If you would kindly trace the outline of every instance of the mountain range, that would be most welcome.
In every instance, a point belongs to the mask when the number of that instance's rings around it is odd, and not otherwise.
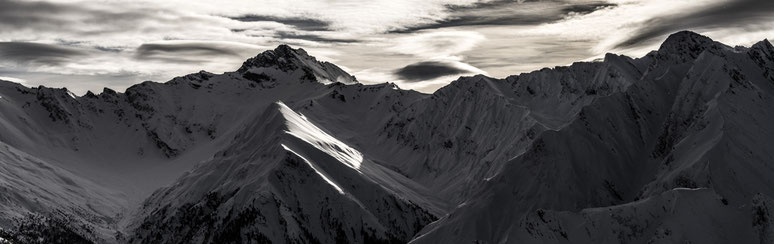
[[[283,45],[246,60],[237,71],[218,74],[202,71],[159,83],[147,81],[130,87],[123,93],[106,88],[101,92],[76,96],[65,88],[29,87],[8,81],[0,81],[0,242],[21,243],[410,243],[774,243],[774,175],[774,47],[767,39],[749,47],[731,47],[687,30],[669,36],[660,48],[638,59],[608,53],[602,61],[577,63],[498,79],[481,75],[460,78],[431,94],[402,89],[391,83],[366,85],[334,64],[319,61],[302,50]]]

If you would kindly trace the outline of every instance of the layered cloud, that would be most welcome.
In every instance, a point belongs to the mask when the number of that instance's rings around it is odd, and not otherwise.
[[[63,46],[24,42],[0,42],[0,56],[2,59],[0,62],[10,63],[10,65],[14,65],[49,66],[56,66],[66,64],[72,62],[74,58],[82,57],[88,55],[88,52],[75,48]]]
[[[445,76],[465,74],[471,71],[458,67],[453,63],[447,63],[435,61],[425,61],[412,64],[411,64],[397,70],[395,74],[402,79],[411,82],[416,82],[430,80]]]
[[[164,41],[160,42],[143,43],[135,51],[135,58],[141,60],[154,60],[175,63],[202,63],[211,62],[213,58],[239,60],[245,59],[261,51],[262,47],[253,45],[232,42],[212,41]]]
[[[665,35],[678,31],[686,29],[719,30],[726,30],[741,29],[745,32],[765,30],[772,30],[771,24],[774,23],[774,1],[766,0],[729,0],[720,2],[712,3],[703,8],[679,13],[673,13],[666,15],[653,17],[645,21],[637,28],[635,33],[624,40],[617,44],[617,47],[625,47],[636,46],[644,42],[657,40]]]
[[[774,37],[774,2],[767,0],[408,0],[382,1],[348,0],[337,1],[315,0],[262,1],[242,0],[223,2],[188,0],[151,1],[95,0],[52,0],[38,1],[0,0],[0,76],[26,80],[28,84],[54,84],[69,87],[77,93],[109,87],[120,89],[131,83],[149,79],[163,81],[179,75],[204,69],[213,72],[232,71],[246,58],[282,43],[304,48],[322,60],[334,62],[357,76],[363,83],[394,82],[405,88],[431,92],[461,75],[484,74],[500,77],[540,68],[568,64],[573,61],[595,59],[607,52],[641,55],[657,46],[669,33],[687,28],[731,44],[748,45],[762,39]]]
[[[479,26],[518,26],[535,25],[554,22],[562,20],[570,16],[588,14],[604,8],[616,6],[618,4],[602,1],[527,1],[495,0],[494,1],[478,2],[470,5],[456,6],[449,6],[448,9],[449,14],[440,20],[429,23],[419,24],[394,30],[394,32],[412,32],[420,30],[439,29],[454,27]]]

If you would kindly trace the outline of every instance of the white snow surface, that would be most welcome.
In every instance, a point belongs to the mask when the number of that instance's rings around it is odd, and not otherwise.
[[[360,166],[363,160],[363,156],[361,153],[335,138],[313,124],[303,115],[295,112],[281,102],[277,102],[281,112],[287,121],[287,125],[288,129],[287,133],[305,141],[320,150],[335,158],[349,167],[359,172]]]

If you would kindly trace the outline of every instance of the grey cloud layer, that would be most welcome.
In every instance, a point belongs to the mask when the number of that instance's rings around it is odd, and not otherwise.
[[[8,0],[0,0],[0,31],[9,31],[28,30],[37,31],[76,32],[82,34],[91,34],[96,35],[108,32],[122,32],[140,27],[137,22],[159,18],[158,13],[148,9],[123,9],[119,11],[81,6],[71,4],[40,2],[28,2]]]
[[[195,32],[201,39],[228,38],[229,28],[225,26],[230,20],[225,18],[167,9],[147,3],[102,1],[96,2],[56,2],[34,1],[0,0],[0,40],[11,41],[29,41],[70,43],[78,46],[89,47],[111,51],[130,50],[136,48],[141,42],[181,39],[189,39]]]
[[[244,56],[244,51],[236,47],[210,43],[146,43],[137,48],[135,56],[137,59],[146,60],[158,60],[172,62],[201,62],[203,59],[226,56],[239,57]]]
[[[688,29],[701,28],[755,28],[755,26],[774,20],[774,1],[770,0],[732,0],[715,4],[703,9],[699,9],[695,12],[665,16],[651,19],[647,21],[639,29],[636,34],[617,44],[616,47],[630,47],[640,45],[644,42],[651,41],[677,31]]]
[[[325,43],[355,43],[360,42],[360,40],[354,39],[332,38],[321,36],[322,35],[301,32],[277,31],[275,37],[280,40],[291,39],[296,39],[316,42]]]
[[[86,51],[70,47],[46,44],[23,42],[0,42],[0,62],[8,62],[16,64],[31,65],[51,66],[64,64],[70,62],[72,59],[89,55]]]
[[[240,21],[245,22],[276,22],[295,27],[297,29],[307,31],[321,31],[330,30],[330,23],[322,20],[309,18],[283,17],[270,16],[256,15],[244,15],[246,16],[229,17],[229,18]]]
[[[426,61],[408,65],[395,71],[395,75],[406,81],[417,82],[424,80],[428,80],[444,76],[469,73],[471,72],[448,63],[431,61]]]
[[[412,26],[402,29],[394,30],[395,33],[405,33],[423,30],[453,27],[485,25],[534,25],[553,22],[561,20],[572,14],[588,14],[603,8],[618,6],[615,4],[602,1],[563,1],[559,0],[537,1],[527,1],[497,0],[495,1],[478,3],[471,6],[449,6],[450,16],[443,20],[434,23]]]

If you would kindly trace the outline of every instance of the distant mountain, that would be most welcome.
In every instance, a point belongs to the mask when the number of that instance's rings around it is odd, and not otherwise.
[[[680,32],[669,37],[660,49],[640,59],[629,61],[629,67],[641,74],[625,90],[600,97],[581,109],[569,124],[540,134],[522,154],[512,159],[465,202],[441,220],[424,229],[414,243],[463,242],[478,241],[486,243],[520,242],[561,243],[673,243],[677,242],[708,243],[726,242],[767,243],[772,242],[771,211],[773,162],[774,112],[771,108],[774,82],[770,73],[774,50],[767,40],[748,48],[732,48],[691,32]]]
[[[609,54],[600,62],[581,63],[497,79],[484,76],[462,77],[432,94],[403,90],[392,84],[364,85],[338,67],[310,56],[303,50],[283,45],[250,58],[236,71],[217,75],[203,71],[162,83],[144,82],[119,93],[109,89],[76,97],[65,89],[31,88],[0,80],[0,237],[15,242],[178,243],[623,243],[725,242],[768,243],[774,240],[771,211],[774,180],[774,46],[765,40],[750,47],[730,47],[690,31],[672,34],[658,50],[638,59]]]

